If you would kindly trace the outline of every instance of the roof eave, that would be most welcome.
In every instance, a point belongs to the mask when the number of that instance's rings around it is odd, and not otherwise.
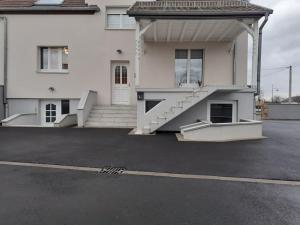
[[[93,14],[100,11],[100,8],[96,5],[90,5],[88,6],[44,6],[24,7],[0,7],[0,14]]]
[[[128,15],[131,17],[135,17],[137,19],[222,19],[243,18],[258,18],[258,19],[266,15],[267,14],[272,14],[273,12],[271,9],[270,11],[250,12],[187,12],[180,12],[176,11],[172,12],[155,12],[151,11],[145,12],[147,11],[141,12],[132,12],[128,11]]]

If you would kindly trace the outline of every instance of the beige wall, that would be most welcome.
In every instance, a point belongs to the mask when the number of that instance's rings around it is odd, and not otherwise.
[[[135,104],[134,75],[133,77],[135,48],[134,35],[134,30],[105,30],[105,5],[131,5],[134,1],[121,1],[103,0],[90,2],[93,4],[97,3],[102,11],[93,15],[7,15],[9,23],[8,28],[9,41],[8,72],[8,98],[79,98],[83,92],[90,89],[95,90],[99,93],[99,103],[104,104],[111,104],[111,76],[110,71],[111,60],[116,61],[130,61],[129,69],[131,88],[131,103]],[[62,46],[67,45],[69,48],[69,74],[58,74],[40,73],[37,71],[38,67],[38,46]],[[52,93],[47,89],[52,85],[56,91]],[[115,50],[120,49],[124,52],[120,55]]]
[[[145,88],[166,87],[175,87],[175,49],[204,49],[204,85],[233,85],[233,56],[232,51],[230,54],[231,42],[180,42],[173,42],[169,43],[161,42],[145,42],[144,47],[144,54],[141,59],[140,86]],[[237,40],[236,49],[237,62],[236,65],[236,84],[245,86],[247,83],[247,34],[241,34]]]

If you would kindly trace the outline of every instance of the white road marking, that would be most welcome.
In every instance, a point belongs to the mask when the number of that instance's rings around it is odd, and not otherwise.
[[[234,182],[242,182],[251,183],[268,184],[285,185],[296,186],[300,186],[300,181],[277,180],[257,178],[249,178],[233,177],[217,176],[207,175],[185,174],[174,173],[154,172],[138,171],[134,171],[124,170],[122,174],[134,176],[145,176],[160,177],[177,178],[184,179],[207,180],[223,181]],[[0,165],[16,166],[27,167],[46,168],[50,169],[71,170],[75,171],[96,172],[101,172],[102,168],[90,167],[74,166],[70,166],[50,164],[30,163],[18,162],[4,161],[0,161]]]

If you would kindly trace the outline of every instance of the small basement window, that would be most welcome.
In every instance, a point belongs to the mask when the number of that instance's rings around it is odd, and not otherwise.
[[[149,111],[161,102],[163,100],[146,100],[145,103],[145,112],[147,113]]]
[[[42,72],[68,72],[69,67],[68,60],[69,50],[67,46],[63,46],[65,47],[40,47],[39,50],[39,57],[40,61],[39,70]]]
[[[68,100],[61,100],[61,114],[69,114],[70,112],[70,101]]]

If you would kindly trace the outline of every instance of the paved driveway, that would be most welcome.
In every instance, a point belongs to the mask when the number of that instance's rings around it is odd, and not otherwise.
[[[225,176],[248,177],[292,180],[300,180],[300,121],[267,121],[264,127],[264,135],[269,138],[263,140],[226,143],[210,143],[178,142],[173,134],[163,134],[152,136],[128,136],[129,129],[80,129],[68,128],[64,129],[58,128],[0,128],[0,138],[1,142],[0,155],[0,160],[10,161],[33,162],[55,164],[98,167],[107,166],[125,167],[130,170],[156,171]]]
[[[11,225],[83,225],[114,225],[118,224],[127,225],[141,224],[146,225],[204,225],[261,224],[295,225],[300,223],[300,186],[272,184],[225,181],[216,180],[175,178],[169,177],[121,175],[117,176],[105,175],[93,172],[73,171],[61,169],[0,165],[0,224]],[[102,129],[0,128],[0,161],[41,163],[90,167],[116,166],[125,167],[129,170],[220,176],[240,178],[260,178],[277,180],[300,181],[300,122],[268,121],[265,125],[265,135],[269,137],[263,140],[228,143],[211,143],[177,142],[173,134],[162,134],[154,136],[127,136],[128,130]]]

